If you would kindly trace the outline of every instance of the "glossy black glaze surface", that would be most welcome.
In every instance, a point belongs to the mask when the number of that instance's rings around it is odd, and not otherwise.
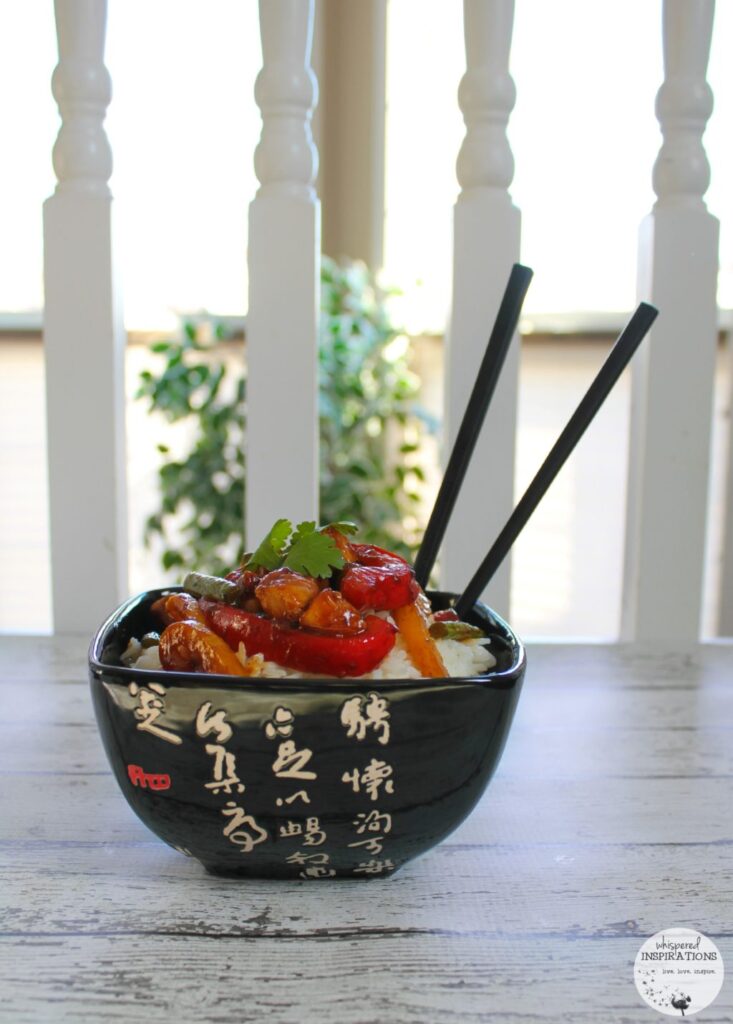
[[[126,602],[101,626],[90,647],[89,664],[94,708],[108,759],[127,801],[143,822],[165,842],[199,859],[210,872],[259,877],[382,877],[441,841],[460,824],[480,798],[497,765],[510,729],[525,670],[524,648],[503,620],[478,602],[470,619],[489,635],[497,666],[486,676],[432,680],[237,679],[232,677],[131,669],[120,666],[120,656],[130,639],[155,628],[149,606],[168,589],[147,592]],[[293,721],[268,735],[265,728],[279,707],[289,710]],[[351,729],[340,720],[347,701],[364,723]],[[388,710],[387,724],[369,724],[367,710]],[[447,607],[451,595],[433,593],[433,608]],[[381,779],[373,786],[364,775],[371,767]]]

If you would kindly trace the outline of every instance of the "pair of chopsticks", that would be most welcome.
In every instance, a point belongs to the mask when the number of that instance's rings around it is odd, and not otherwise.
[[[454,606],[461,619],[469,612],[501,564],[544,495],[607,397],[658,315],[658,309],[646,303],[641,303],[617,339],[606,360],[486,556]],[[477,377],[415,562],[416,579],[425,588],[432,570],[516,328],[533,271],[516,263],[512,269]]]

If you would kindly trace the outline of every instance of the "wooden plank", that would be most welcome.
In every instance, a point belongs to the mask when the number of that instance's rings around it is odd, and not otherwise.
[[[730,922],[730,772],[733,693],[729,684],[733,645],[703,647],[690,657],[653,655],[616,648],[538,648],[500,772],[468,821],[444,843],[382,883],[342,882],[315,888],[304,882],[222,881],[158,842],[130,812],[106,770],[84,683],[54,681],[80,660],[72,643],[49,640],[6,644],[4,692],[9,713],[0,758],[0,967],[1,1019],[26,1024],[87,1020],[163,1022],[175,1018],[213,1024],[230,1020],[339,1024],[508,1021],[630,1024],[642,1019],[632,977],[632,962],[642,940],[661,927],[684,923],[716,939],[724,958],[733,956]],[[710,1022],[730,1021],[733,995],[729,985],[704,1016]]]
[[[445,452],[451,451],[512,265],[519,257],[521,217],[508,192],[515,168],[506,130],[515,97],[514,84],[508,70],[514,7],[513,0],[464,0],[464,17],[467,69],[459,88],[459,102],[466,124],[466,135],[457,160],[457,174],[461,190],[454,208],[453,296],[447,342],[446,373]],[[518,339],[514,339],[448,529],[441,558],[441,586],[460,593],[475,571],[478,552],[487,552],[513,508],[514,462],[519,356]],[[484,593],[485,600],[502,614],[509,615],[509,559]]]
[[[730,815],[721,815],[721,809],[730,806],[731,783],[729,777],[665,778],[628,779],[623,777],[553,778],[515,778],[496,776],[478,808],[453,835],[451,842],[487,846],[497,842],[606,843],[618,840],[646,843],[674,843],[688,839],[703,842],[728,841],[731,837]],[[35,776],[22,774],[12,777],[12,785],[5,786],[0,801],[0,842],[13,841],[18,835],[52,843],[94,839],[99,842],[125,842],[147,837],[121,796],[111,775],[83,775]]]
[[[124,332],[113,255],[112,199],[107,182],[112,170],[112,157],[103,122],[111,94],[110,78],[103,61],[107,0],[55,0],[60,61],[53,75],[53,91],[63,120],[52,156],[59,185],[44,207],[45,352],[53,618],[55,630],[88,634],[127,594],[127,524],[124,428]]]
[[[0,868],[6,881],[2,899],[0,935],[32,938],[124,934],[173,936],[197,933],[212,938],[280,938],[288,940],[349,937],[359,928],[366,934],[446,934],[488,938],[494,935],[590,939],[653,934],[659,926],[660,894],[657,879],[663,876],[665,892],[677,892],[673,908],[678,920],[705,921],[705,932],[718,934],[730,931],[729,911],[714,880],[729,869],[731,845],[631,845],[545,845],[500,844],[486,848],[444,845],[401,869],[385,886],[373,887],[347,881],[337,883],[327,900],[321,887],[291,881],[238,883],[206,876],[198,864],[157,843],[111,848],[87,845],[51,849],[26,845],[20,857],[9,847],[0,847]],[[238,890],[246,900],[246,909],[233,897]],[[632,909],[629,905],[629,892],[636,893]],[[192,910],[192,892],[198,902]]]
[[[642,939],[635,934],[611,940],[474,938],[440,934],[424,936],[409,933],[402,935],[349,936],[298,941],[237,939],[221,941],[193,936],[172,939],[119,935],[34,940],[19,948],[12,939],[0,940],[0,983],[4,987],[4,1009],[15,1024],[94,1019],[132,1024],[179,1019],[215,1024],[231,1021],[297,1024],[307,1021],[374,1024],[436,1024],[440,1021],[480,1024],[495,1021],[545,1022],[579,1024],[637,1024],[647,1015],[633,985],[632,963]],[[706,1024],[729,1024],[732,1004],[729,986],[705,1015]]]
[[[733,688],[722,686],[706,689],[704,702],[689,712],[694,690],[626,689],[609,696],[595,686],[579,694],[571,688],[540,689],[522,698],[499,770],[501,778],[637,778],[649,776],[685,777],[733,775]],[[87,685],[49,683],[25,688],[6,715],[0,763],[0,776],[107,772],[107,763],[96,731]]]
[[[320,210],[313,185],[317,169],[317,153],[312,139],[311,116],[317,97],[317,84],[310,66],[314,0],[260,0],[260,21],[264,65],[257,78],[255,96],[263,117],[262,136],[255,154],[255,170],[261,186],[250,207],[248,246],[249,304],[246,329],[247,385],[247,439],[246,535],[249,546],[256,545],[278,518],[287,517],[294,521],[318,519],[318,431],[317,336],[320,264]]]
[[[78,682],[87,677],[87,652],[92,631],[85,636],[56,635],[51,642],[48,637],[24,636],[0,636],[0,686],[6,684],[15,685],[19,682],[47,683],[50,679],[54,684],[69,680]]]

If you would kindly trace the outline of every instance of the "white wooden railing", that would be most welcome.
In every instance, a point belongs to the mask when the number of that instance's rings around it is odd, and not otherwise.
[[[44,207],[44,268],[45,288],[44,341],[46,368],[50,532],[53,618],[55,630],[88,632],[103,607],[112,610],[127,589],[127,550],[124,424],[124,333],[113,251],[112,199],[108,184],[113,158],[103,125],[112,87],[103,59],[107,4],[101,0],[55,0],[59,59],[51,82],[62,120],[52,157],[58,185]]]
[[[515,87],[509,72],[514,0],[464,0],[464,23],[467,69],[458,89],[458,100],[466,125],[466,135],[457,158],[457,176],[461,190],[454,209],[453,299],[447,346],[446,439],[451,445],[457,433],[511,267],[520,255],[520,214],[509,193],[515,166],[506,130],[515,99]],[[459,592],[476,571],[477,551],[487,553],[513,508],[519,346],[514,342],[509,353],[447,533],[442,557],[446,588]],[[506,559],[485,595],[493,607],[509,612],[510,560]]]
[[[665,77],[656,103],[663,139],[653,178],[657,201],[641,227],[639,243],[639,297],[660,305],[662,313],[634,373],[622,636],[629,640],[688,644],[698,638],[702,595],[715,346],[718,225],[704,203],[710,173],[702,140],[713,97],[705,79],[715,0],[663,0]],[[88,632],[126,591],[122,339],[112,245],[111,157],[103,126],[111,86],[103,61],[106,0],[55,0],[60,55],[52,86],[63,119],[53,158],[59,185],[45,207],[46,340],[53,595],[56,630]],[[255,88],[264,126],[254,160],[260,188],[250,207],[248,350],[248,534],[255,537],[280,515],[311,518],[317,515],[317,340],[320,210],[314,186],[318,158],[310,129],[318,88],[310,62],[315,0],[260,0],[263,65]],[[456,163],[460,191],[454,213],[454,300],[448,335],[446,439],[452,440],[511,264],[520,256],[520,215],[510,196],[514,162],[506,131],[516,94],[509,68],[514,0],[464,0],[466,67],[457,95],[467,132]],[[445,544],[443,559],[445,583],[458,589],[471,575],[476,551],[489,546],[512,505],[519,347],[514,346]],[[509,565],[487,595],[499,611],[508,611]],[[724,580],[721,632],[733,632],[733,586]],[[733,530],[727,531],[724,562],[733,576]],[[727,502],[733,508],[733,472]]]
[[[320,268],[320,210],[314,186],[319,161],[309,125],[317,97],[317,82],[310,64],[313,26],[313,0],[267,0],[259,5],[264,66],[258,76],[254,93],[263,119],[261,140],[255,152],[255,170],[261,185],[249,211],[249,309],[247,319],[248,386],[247,391],[247,480],[246,535],[250,538],[263,536],[276,519],[285,516],[294,521],[317,518],[318,503],[317,410],[317,330]]]
[[[718,265],[718,222],[707,210],[703,197],[711,177],[702,137],[713,106],[712,92],[705,79],[713,26],[714,0],[665,0],[663,18],[665,79],[657,95],[656,111],[664,139],[652,174],[657,201],[640,228],[638,296],[660,307],[661,316],[633,369],[626,559],[623,597],[622,636],[628,639],[674,639],[684,644],[697,639],[700,628],[707,515],[712,409],[717,333],[716,289]]]

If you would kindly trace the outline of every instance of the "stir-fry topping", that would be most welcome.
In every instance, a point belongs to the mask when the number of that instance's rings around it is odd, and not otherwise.
[[[293,524],[279,519],[253,553],[224,579],[191,572],[184,581],[185,592],[163,598],[152,607],[165,626],[160,639],[160,658],[164,668],[225,672],[238,675],[254,675],[263,659],[306,673],[341,677],[366,675],[375,669],[393,649],[398,630],[410,660],[424,677],[442,678],[448,675],[435,639],[446,637],[466,641],[482,635],[475,627],[456,621],[455,612],[433,614],[429,601],[415,579],[412,567],[400,556],[375,546],[354,542],[355,525],[337,522],[320,528],[310,521]]]

